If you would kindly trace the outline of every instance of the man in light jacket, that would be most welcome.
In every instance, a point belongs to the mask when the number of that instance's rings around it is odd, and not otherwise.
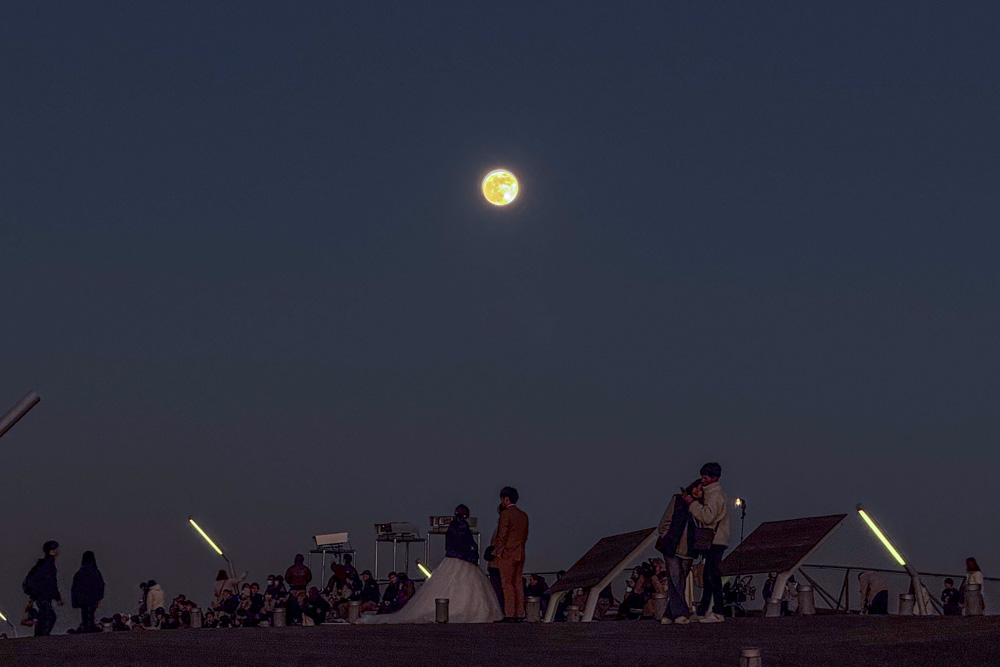
[[[703,595],[697,610],[700,621],[704,623],[723,622],[723,610],[722,579],[719,567],[729,540],[729,504],[728,499],[719,481],[721,474],[721,466],[715,462],[705,463],[700,472],[702,477],[701,494],[700,498],[685,493],[682,497],[689,506],[691,514],[699,528],[714,531],[710,549],[702,551],[705,565]]]
[[[870,570],[859,572],[859,592],[863,610],[869,614],[888,615],[888,586],[879,574]]]
[[[146,606],[148,612],[153,618],[157,609],[164,608],[165,600],[165,593],[159,584],[154,580],[147,581]]]

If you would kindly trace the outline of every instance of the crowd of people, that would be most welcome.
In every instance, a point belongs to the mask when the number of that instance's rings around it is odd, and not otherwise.
[[[348,621],[353,606],[360,615],[398,614],[416,595],[415,583],[403,572],[390,572],[384,590],[369,569],[358,574],[350,553],[331,564],[331,575],[324,585],[313,585],[313,573],[299,553],[284,573],[268,575],[263,585],[220,569],[217,574],[211,602],[203,608],[184,595],[177,595],[168,606],[163,588],[153,579],[141,583],[138,609],[97,620],[96,612],[104,597],[105,585],[93,551],[86,551],[72,582],[71,603],[81,613],[81,624],[69,632],[80,633],[114,631],[306,625]],[[659,523],[656,547],[662,557],[646,561],[634,569],[619,604],[608,587],[600,592],[594,618],[659,618],[662,624],[719,623],[749,589],[740,581],[723,586],[720,565],[729,540],[729,502],[721,484],[722,466],[712,461],[701,467],[700,477],[673,495]],[[524,547],[527,537],[527,516],[516,507],[517,490],[506,486],[501,492],[498,527],[484,555],[488,573],[497,602],[484,614],[510,621],[524,620],[526,597],[539,597],[543,615],[551,599],[548,584],[539,573],[523,577]],[[43,553],[24,579],[23,590],[30,599],[21,624],[33,627],[35,636],[50,635],[57,617],[52,605],[63,605],[57,578],[58,542],[50,541],[43,544]],[[479,554],[467,529],[468,508],[460,504],[446,542],[447,558],[478,566]],[[859,573],[860,594],[865,614],[887,614],[888,587],[878,573],[870,570]],[[974,558],[968,558],[966,580],[959,589],[947,578],[941,597],[945,615],[963,614],[966,585],[983,583],[982,573]],[[697,572],[703,595],[694,610],[689,607],[685,595],[686,579],[699,558]],[[561,598],[554,619],[564,621],[569,604],[584,605],[589,591],[579,589]],[[794,613],[796,583],[793,577],[786,583],[782,600],[782,613]],[[764,599],[770,599],[774,591],[776,572],[764,586]]]
[[[331,575],[323,587],[311,586],[313,574],[300,553],[285,573],[268,575],[264,586],[257,582],[246,582],[247,572],[237,577],[224,570],[218,571],[211,602],[203,608],[183,594],[176,596],[167,606],[164,590],[154,579],[139,583],[140,595],[136,610],[96,619],[96,611],[104,597],[104,582],[93,552],[84,552],[80,569],[72,580],[72,606],[81,611],[81,623],[69,633],[86,633],[112,631],[185,629],[195,627],[213,628],[274,626],[276,614],[283,616],[284,625],[314,625],[348,619],[350,602],[359,602],[359,611],[380,614],[392,613],[403,608],[415,593],[415,583],[403,572],[390,572],[384,590],[369,570],[357,573],[350,553],[331,565]],[[50,634],[57,619],[53,605],[63,605],[58,585],[56,563],[59,545],[51,540],[43,546],[44,554],[26,576],[23,587],[30,600],[21,623],[33,628],[36,637]]]

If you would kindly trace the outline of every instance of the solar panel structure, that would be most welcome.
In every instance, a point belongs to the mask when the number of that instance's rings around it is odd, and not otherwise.
[[[833,515],[763,523],[746,538],[721,564],[721,572],[723,576],[787,571],[795,566],[846,518],[846,514]]]

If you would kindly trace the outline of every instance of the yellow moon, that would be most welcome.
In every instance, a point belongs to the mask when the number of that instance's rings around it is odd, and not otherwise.
[[[482,183],[482,191],[485,198],[488,202],[496,206],[505,206],[510,204],[518,197],[519,185],[516,175],[505,169],[497,169],[487,174]]]

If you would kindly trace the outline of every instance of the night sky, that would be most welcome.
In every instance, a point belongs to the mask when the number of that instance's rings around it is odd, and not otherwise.
[[[671,493],[709,460],[721,461],[726,491],[749,498],[747,532],[761,521],[851,511],[847,526],[819,561],[892,566],[852,511],[863,501],[919,568],[959,573],[974,554],[988,575],[1000,573],[1000,540],[994,519],[1000,434],[998,212],[1000,208],[1000,7],[995,3],[299,3],[5,2],[0,9],[0,413],[34,388],[43,401],[0,442],[0,496],[4,510],[0,609],[20,617],[22,579],[48,538],[63,542],[60,570],[64,595],[84,549],[93,549],[109,583],[105,614],[132,607],[139,581],[150,578],[205,603],[220,562],[185,523],[193,513],[256,582],[285,569],[316,533],[348,530],[364,567],[371,567],[373,523],[446,514],[461,501],[490,524],[501,486],[517,485],[532,523],[527,570],[565,569],[601,536],[654,525]],[[521,196],[511,208],[493,208],[479,194],[480,178],[500,165],[521,177]]]

